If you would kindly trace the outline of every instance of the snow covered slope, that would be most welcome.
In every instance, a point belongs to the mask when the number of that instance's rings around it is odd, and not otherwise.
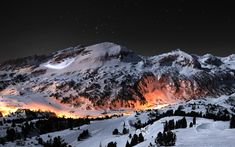
[[[167,116],[167,111],[173,110],[173,112],[177,111],[180,107],[183,112],[189,113],[193,111],[198,113],[202,112],[204,116],[196,117],[196,124],[191,127],[188,126],[193,121],[193,117],[189,116],[186,117],[187,124],[186,128],[173,129],[172,131],[176,133],[177,138],[175,146],[180,147],[191,147],[195,146],[212,147],[231,147],[234,145],[235,141],[234,139],[235,129],[230,129],[228,120],[223,121],[210,119],[205,116],[206,113],[218,114],[218,112],[225,112],[224,110],[226,109],[226,114],[230,115],[234,115],[234,102],[235,98],[234,94],[229,96],[222,96],[218,98],[206,98],[188,101],[189,102],[182,102],[178,104],[169,105],[161,109],[141,111],[132,114],[128,116],[115,117],[111,119],[96,121],[92,121],[91,124],[81,126],[80,128],[76,128],[59,131],[41,135],[40,136],[44,141],[59,136],[66,142],[73,147],[87,146],[88,147],[96,147],[100,146],[105,147],[110,142],[116,142],[118,147],[125,147],[127,141],[130,142],[134,134],[138,134],[143,133],[144,141],[134,146],[137,147],[148,147],[151,143],[153,147],[157,147],[155,140],[157,136],[158,132],[163,132],[164,121],[165,122],[173,119],[175,121],[182,119],[185,116],[181,116],[171,115]],[[31,138],[27,138],[26,142],[26,146],[41,146],[36,139],[37,137],[33,137]],[[88,129],[90,133],[90,137],[79,141],[78,142],[77,138],[85,129]],[[139,121],[143,124],[148,124],[138,129],[134,128],[134,124]],[[146,123],[151,119],[154,120],[156,116],[166,113],[163,115],[151,123]],[[130,133],[124,134],[121,133],[124,127],[128,129]],[[113,135],[112,133],[114,129],[118,129],[120,133],[117,135]],[[4,146],[14,146],[17,144],[14,142],[9,142]],[[213,113],[209,111],[213,109]],[[129,137],[131,133],[131,137]]]

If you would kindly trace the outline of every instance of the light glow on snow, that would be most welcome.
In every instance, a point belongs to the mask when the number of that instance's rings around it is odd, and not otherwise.
[[[56,64],[49,63],[49,62],[46,64],[44,66],[51,69],[55,69],[58,70],[63,69],[67,67],[75,61],[75,58],[70,58],[68,59],[67,59],[60,63]]]

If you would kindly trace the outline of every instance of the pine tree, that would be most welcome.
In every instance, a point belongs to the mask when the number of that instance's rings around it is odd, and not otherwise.
[[[132,139],[131,142],[131,146],[136,146],[134,145],[138,144],[138,138],[137,134],[134,134]]]
[[[11,127],[16,127],[15,121],[13,119]]]
[[[191,122],[189,126],[190,128],[193,127],[193,123]]]
[[[182,128],[187,128],[187,121],[185,117],[183,117],[182,122]]]
[[[196,125],[196,117],[194,115],[193,120],[193,125]]]
[[[57,137],[55,137],[53,141],[53,146],[56,147],[67,147],[67,143],[65,143],[63,139],[59,136]]]
[[[173,130],[175,127],[174,119],[170,120],[169,120],[168,124],[168,128],[169,130]]]
[[[234,114],[231,118],[230,123],[230,128],[235,128],[235,116]]]
[[[16,133],[14,129],[13,128],[7,129],[6,133],[8,134],[6,136],[8,141],[14,141],[16,137]]]
[[[171,146],[175,145],[176,140],[176,136],[175,133],[171,132],[173,131],[169,131],[167,132],[163,132],[163,135],[160,131],[158,134],[156,139],[155,140],[156,144],[159,144],[161,146]]]
[[[132,147],[128,141],[127,142],[125,147]]]
[[[167,132],[169,130],[168,123],[166,120],[164,126],[164,131],[162,132]]]
[[[101,141],[99,147],[102,147]]]
[[[117,143],[115,142],[109,142],[107,146],[108,147],[116,147],[117,145]]]
[[[124,134],[128,134],[129,132],[129,130],[124,127],[122,133]]]
[[[159,144],[163,144],[161,143],[163,139],[163,135],[162,132],[159,132],[156,139],[155,140],[156,143]]]
[[[139,142],[139,143],[144,141],[144,137],[143,137],[142,133],[140,133],[138,138]]]
[[[167,134],[165,144],[166,142],[166,146],[171,146],[175,145],[176,139],[176,137],[175,133],[171,132],[173,131],[168,131]]]
[[[119,133],[118,129],[114,129],[113,131],[113,135],[117,135]]]

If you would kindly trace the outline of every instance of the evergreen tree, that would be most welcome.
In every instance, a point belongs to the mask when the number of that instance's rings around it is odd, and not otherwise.
[[[53,143],[53,147],[67,147],[67,143],[65,143],[63,139],[59,136],[57,137],[55,137]]]
[[[171,132],[173,131],[169,131],[167,132],[163,132],[163,135],[160,131],[158,134],[156,139],[155,140],[156,144],[159,144],[161,146],[171,146],[175,145],[176,140],[176,136],[175,133]]]
[[[80,141],[80,140],[88,138],[90,135],[89,131],[86,129],[87,130],[83,130],[83,132],[78,136],[77,140]]]
[[[235,115],[233,115],[230,121],[230,128],[235,128]]]
[[[185,117],[183,117],[182,122],[182,128],[187,128],[187,121]]]
[[[190,128],[193,127],[193,123],[191,122],[189,126]]]
[[[0,138],[0,144],[4,146],[6,142],[5,138]]]
[[[14,129],[12,128],[8,129],[7,128],[6,135],[7,133],[6,137],[8,141],[14,141],[16,138],[16,133]]]
[[[107,146],[108,147],[116,147],[117,145],[117,143],[115,142],[109,142]]]
[[[139,142],[139,143],[144,141],[144,137],[143,137],[142,133],[140,133],[138,138]]]
[[[169,122],[165,121],[164,128],[163,132],[167,132],[169,130],[168,123]]]
[[[168,130],[173,130],[175,126],[174,119],[170,120],[169,119],[168,126]]]
[[[196,117],[194,115],[193,120],[193,125],[196,125]]]
[[[57,137],[56,137],[52,140],[53,139],[49,139],[46,143],[43,143],[43,146],[46,147],[68,147],[68,144],[64,142],[64,140],[59,136]]]
[[[156,139],[155,140],[156,143],[158,144],[162,144],[163,136],[162,132],[159,132]]]
[[[131,146],[134,146],[138,144],[138,138],[137,134],[134,134],[132,139],[131,140]]]
[[[122,133],[124,134],[128,134],[129,132],[129,130],[124,127]]]
[[[37,140],[38,140],[38,144],[43,145],[43,140],[40,136]]]
[[[127,142],[125,147],[132,147],[128,141]]]
[[[113,135],[118,135],[119,133],[118,129],[114,129],[113,131]]]
[[[28,123],[27,121],[22,127],[21,130],[22,128],[22,133],[24,137],[24,139],[26,139],[29,132],[30,132],[30,128],[31,129],[29,124]]]
[[[166,139],[165,144],[166,142],[166,146],[171,146],[175,145],[176,140],[176,136],[175,133],[171,132],[173,131],[168,131],[166,135]]]
[[[11,127],[16,127],[15,121],[13,120],[12,119],[12,123]]]
[[[101,141],[99,147],[102,147]]]

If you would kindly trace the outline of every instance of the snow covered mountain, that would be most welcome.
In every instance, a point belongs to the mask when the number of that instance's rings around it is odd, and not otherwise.
[[[154,107],[158,105],[170,104],[175,102],[196,99],[202,97],[218,97],[222,95],[229,95],[235,92],[235,54],[225,57],[218,57],[208,54],[201,56],[188,54],[180,50],[176,50],[171,52],[159,55],[148,57],[141,56],[122,46],[108,42],[102,43],[86,47],[80,45],[55,52],[48,55],[27,57],[20,59],[6,61],[0,65],[0,102],[1,104],[0,111],[22,108],[49,110],[67,115],[76,114],[81,115],[89,112],[89,116],[98,111],[109,110],[134,109],[142,109]]]

